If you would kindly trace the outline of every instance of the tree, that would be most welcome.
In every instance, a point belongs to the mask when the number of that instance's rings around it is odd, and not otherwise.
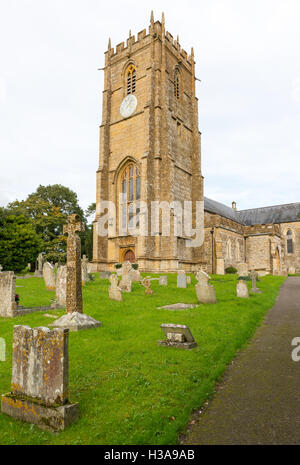
[[[3,215],[3,210],[0,214],[0,262],[4,270],[8,270],[18,272],[24,270],[28,263],[34,262],[42,246],[42,242],[34,227],[24,215]]]
[[[67,187],[57,184],[53,185],[39,186],[36,191],[29,195],[26,200],[20,202],[16,201],[9,204],[7,208],[13,215],[22,215],[29,219],[34,227],[37,234],[41,236],[43,242],[42,249],[45,253],[45,258],[50,261],[59,262],[64,262],[66,257],[66,239],[63,235],[63,225],[67,223],[68,214],[77,213],[80,217],[81,221],[86,222],[83,211],[78,204],[77,194]],[[85,239],[85,233],[82,233],[82,240],[83,244]]]
[[[83,253],[85,253],[88,257],[90,261],[92,259],[93,249],[93,224],[88,221],[92,221],[94,217],[96,210],[96,203],[91,203],[85,211],[86,224],[86,228],[83,239],[82,243]]]

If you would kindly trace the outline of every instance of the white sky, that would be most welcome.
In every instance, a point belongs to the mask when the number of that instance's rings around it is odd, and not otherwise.
[[[175,36],[179,34],[181,46],[189,53],[191,45],[195,47],[196,75],[202,82],[197,84],[197,94],[199,98],[199,128],[202,133],[202,167],[205,178],[205,195],[228,204],[235,199],[239,209],[299,201],[300,157],[300,0],[188,0],[116,1],[88,0],[0,0],[0,206],[16,199],[23,199],[40,185],[60,183],[76,191],[83,209],[95,200],[95,173],[98,163],[99,126],[101,119],[101,104],[104,72],[96,70],[103,66],[109,35],[114,46],[127,38],[129,29],[135,34],[149,25],[150,9],[154,10],[155,19],[160,19],[162,9],[165,13],[167,29]]]

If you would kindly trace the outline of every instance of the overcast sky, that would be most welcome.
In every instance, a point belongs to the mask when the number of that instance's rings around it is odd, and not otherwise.
[[[95,188],[103,80],[103,72],[96,70],[104,66],[104,55],[110,35],[114,46],[127,38],[129,29],[135,34],[149,25],[150,9],[154,10],[155,19],[160,19],[162,9],[166,18],[166,28],[175,36],[179,34],[181,46],[188,52],[193,45],[196,59],[197,93],[199,100],[199,128],[202,133],[202,168],[205,179],[205,195],[230,205],[232,200],[236,201],[239,209],[300,201],[299,189],[300,171],[300,0],[154,0],[150,2],[133,0],[0,0],[0,206],[16,199],[23,199],[40,185],[60,183],[76,191],[83,209],[95,200]]]

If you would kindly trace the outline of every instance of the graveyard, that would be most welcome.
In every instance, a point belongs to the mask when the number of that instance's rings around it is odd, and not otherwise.
[[[69,401],[74,404],[78,403],[79,417],[72,425],[59,433],[41,430],[36,426],[0,413],[0,444],[177,444],[180,433],[184,432],[192,412],[204,405],[213,393],[218,381],[239,350],[247,344],[267,312],[274,304],[281,285],[286,278],[282,276],[265,276],[259,278],[258,286],[261,292],[251,292],[252,284],[250,280],[245,282],[249,292],[249,298],[238,298],[237,293],[238,275],[210,275],[210,284],[214,287],[217,303],[205,304],[198,302],[195,287],[197,283],[195,275],[189,274],[192,282],[185,288],[177,287],[177,274],[167,274],[167,285],[160,285],[157,274],[142,274],[143,283],[132,281],[131,292],[123,292],[121,301],[110,299],[108,290],[111,284],[110,279],[100,279],[100,273],[93,273],[93,280],[84,284],[82,291],[84,313],[102,324],[98,327],[69,333]],[[26,325],[32,328],[49,327],[57,319],[66,314],[65,308],[55,308],[9,318],[1,318],[1,336],[6,340],[6,361],[0,363],[0,394],[10,392],[12,368],[12,349],[13,327],[17,325]],[[26,308],[35,306],[48,307],[55,298],[55,291],[46,289],[44,280],[33,275],[29,279],[16,279],[16,290],[20,298],[20,304]],[[187,325],[197,344],[190,351],[158,344],[165,337],[160,326],[165,324]],[[161,307],[179,303],[190,304],[191,308],[169,310]],[[146,293],[150,285],[152,293]]]

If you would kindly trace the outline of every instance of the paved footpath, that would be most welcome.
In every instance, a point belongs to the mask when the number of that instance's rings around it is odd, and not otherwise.
[[[184,444],[300,444],[300,363],[292,360],[291,353],[294,348],[291,344],[292,339],[300,336],[300,277],[289,277],[282,286],[275,305],[268,313],[262,325],[256,332],[254,337],[246,349],[240,352],[227,370],[223,380],[217,389],[216,393],[208,405],[207,409],[200,415],[195,424],[191,426],[183,440]]]

